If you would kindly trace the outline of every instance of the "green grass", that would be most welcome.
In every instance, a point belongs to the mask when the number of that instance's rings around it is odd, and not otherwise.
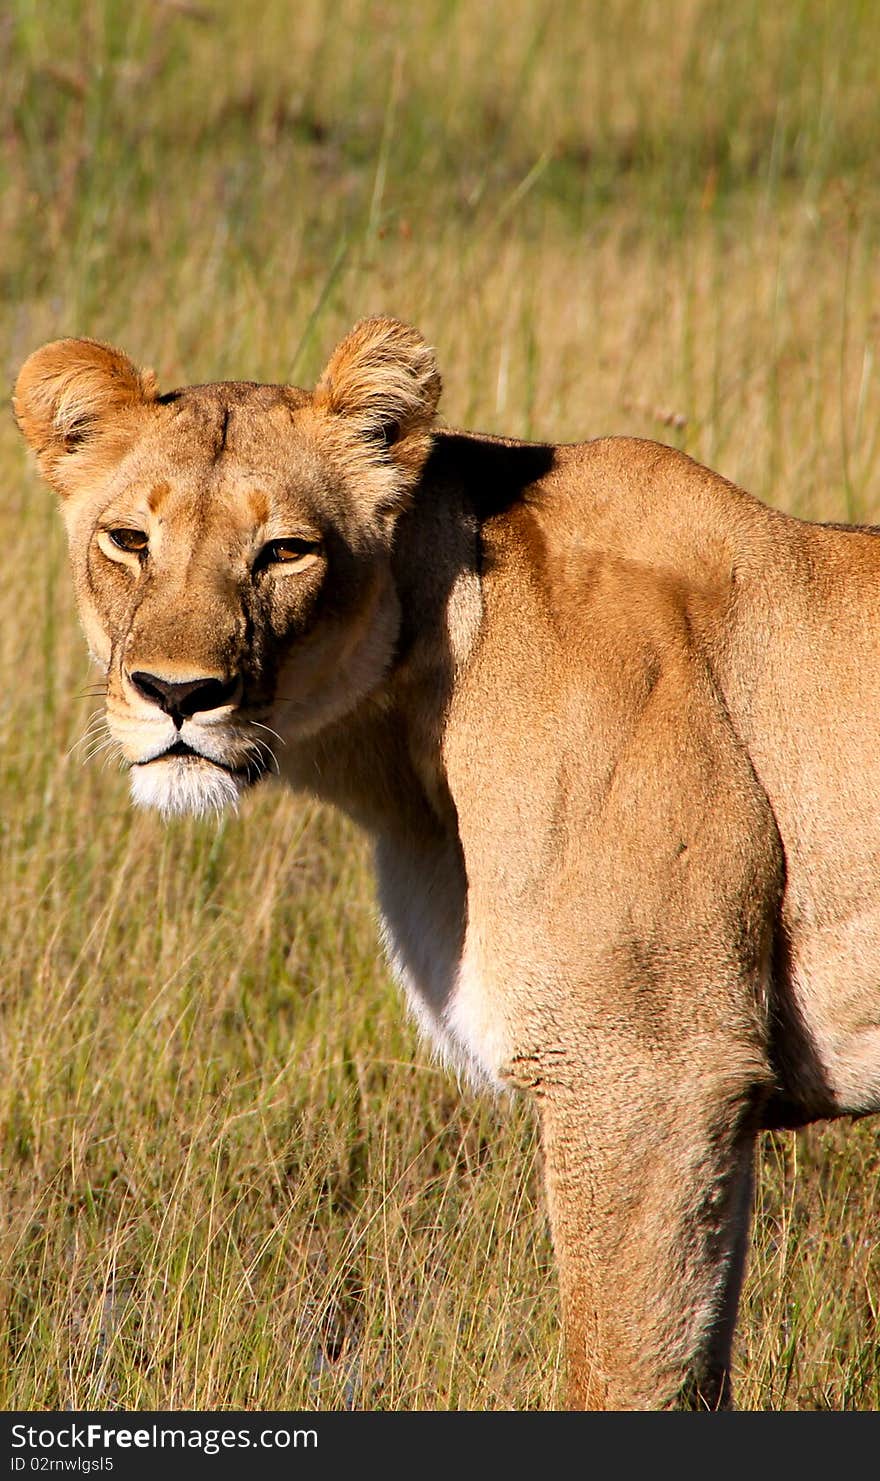
[[[619,430],[673,441],[774,504],[812,517],[880,519],[880,447],[876,13],[869,0],[792,0],[781,6],[690,0],[488,5],[270,1],[254,13],[229,1],[13,0],[0,24],[0,350],[7,385],[31,348],[64,332],[111,338],[156,368],[164,385],[227,376],[312,381],[336,337],[365,312],[388,311],[414,321],[438,348],[450,423],[569,440]],[[0,424],[2,850],[4,923],[0,1059],[0,1404],[4,1407],[553,1407],[560,1390],[556,1296],[530,1110],[464,1094],[420,1049],[377,954],[366,846],[341,819],[269,787],[219,830],[132,814],[123,778],[71,750],[96,703],[69,592],[60,523],[6,416]],[[766,1139],[737,1354],[739,1401],[750,1408],[880,1408],[877,1131],[871,1122]]]

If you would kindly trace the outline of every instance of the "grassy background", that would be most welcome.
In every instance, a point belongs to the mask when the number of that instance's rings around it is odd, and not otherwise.
[[[880,519],[880,454],[877,16],[872,0],[611,0],[489,3],[187,0],[10,0],[0,21],[0,352],[6,384],[35,345],[66,332],[113,338],[170,384],[231,376],[311,382],[334,341],[360,315],[384,310],[414,321],[439,349],[449,423],[568,440],[621,430],[673,441],[773,503],[810,517]],[[3,944],[0,1088],[0,1407],[553,1407],[560,1371],[556,1298],[529,1110],[463,1096],[418,1046],[376,953],[366,846],[340,818],[267,787],[227,824],[168,826],[129,810],[124,779],[72,751],[95,702],[68,586],[59,521],[5,414],[0,425]],[[870,1122],[766,1139],[737,1356],[739,1402],[748,1408],[880,1407],[877,1130]]]

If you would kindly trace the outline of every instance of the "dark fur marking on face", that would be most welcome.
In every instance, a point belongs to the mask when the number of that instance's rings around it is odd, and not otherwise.
[[[223,406],[221,413],[221,420],[218,435],[218,442],[215,454],[215,458],[219,458],[226,449],[227,437],[230,418],[230,408],[228,404]]]
[[[161,507],[170,492],[170,485],[164,481],[155,485],[149,494],[147,502],[151,513],[156,514]]]

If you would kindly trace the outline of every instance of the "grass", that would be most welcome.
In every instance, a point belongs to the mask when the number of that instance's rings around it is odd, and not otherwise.
[[[486,5],[353,0],[266,1],[259,19],[232,1],[12,0],[0,23],[0,353],[7,385],[32,347],[64,332],[111,338],[157,369],[163,384],[234,376],[312,382],[336,337],[365,312],[390,311],[415,322],[439,349],[449,423],[568,440],[619,430],[673,441],[770,502],[808,517],[880,519],[880,436],[876,16],[870,0],[789,0],[782,6],[691,0]],[[558,1400],[557,1301],[529,1109],[463,1094],[419,1047],[376,952],[366,846],[341,819],[269,787],[220,829],[132,815],[123,779],[72,751],[95,702],[72,605],[59,522],[6,417],[0,423],[2,839],[4,868],[0,1072],[0,1407],[551,1408]],[[766,1138],[737,1351],[738,1401],[750,1408],[880,1408],[877,1131],[871,1122]]]

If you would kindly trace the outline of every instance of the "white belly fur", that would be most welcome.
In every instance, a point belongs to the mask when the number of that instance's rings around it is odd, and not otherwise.
[[[376,858],[383,944],[393,970],[405,993],[408,1007],[423,1036],[446,1066],[476,1088],[505,1089],[499,1071],[509,1056],[509,1039],[497,999],[492,997],[485,974],[479,966],[475,943],[467,929],[466,887],[455,851],[433,850],[429,858],[407,859],[391,846],[379,842]]]

